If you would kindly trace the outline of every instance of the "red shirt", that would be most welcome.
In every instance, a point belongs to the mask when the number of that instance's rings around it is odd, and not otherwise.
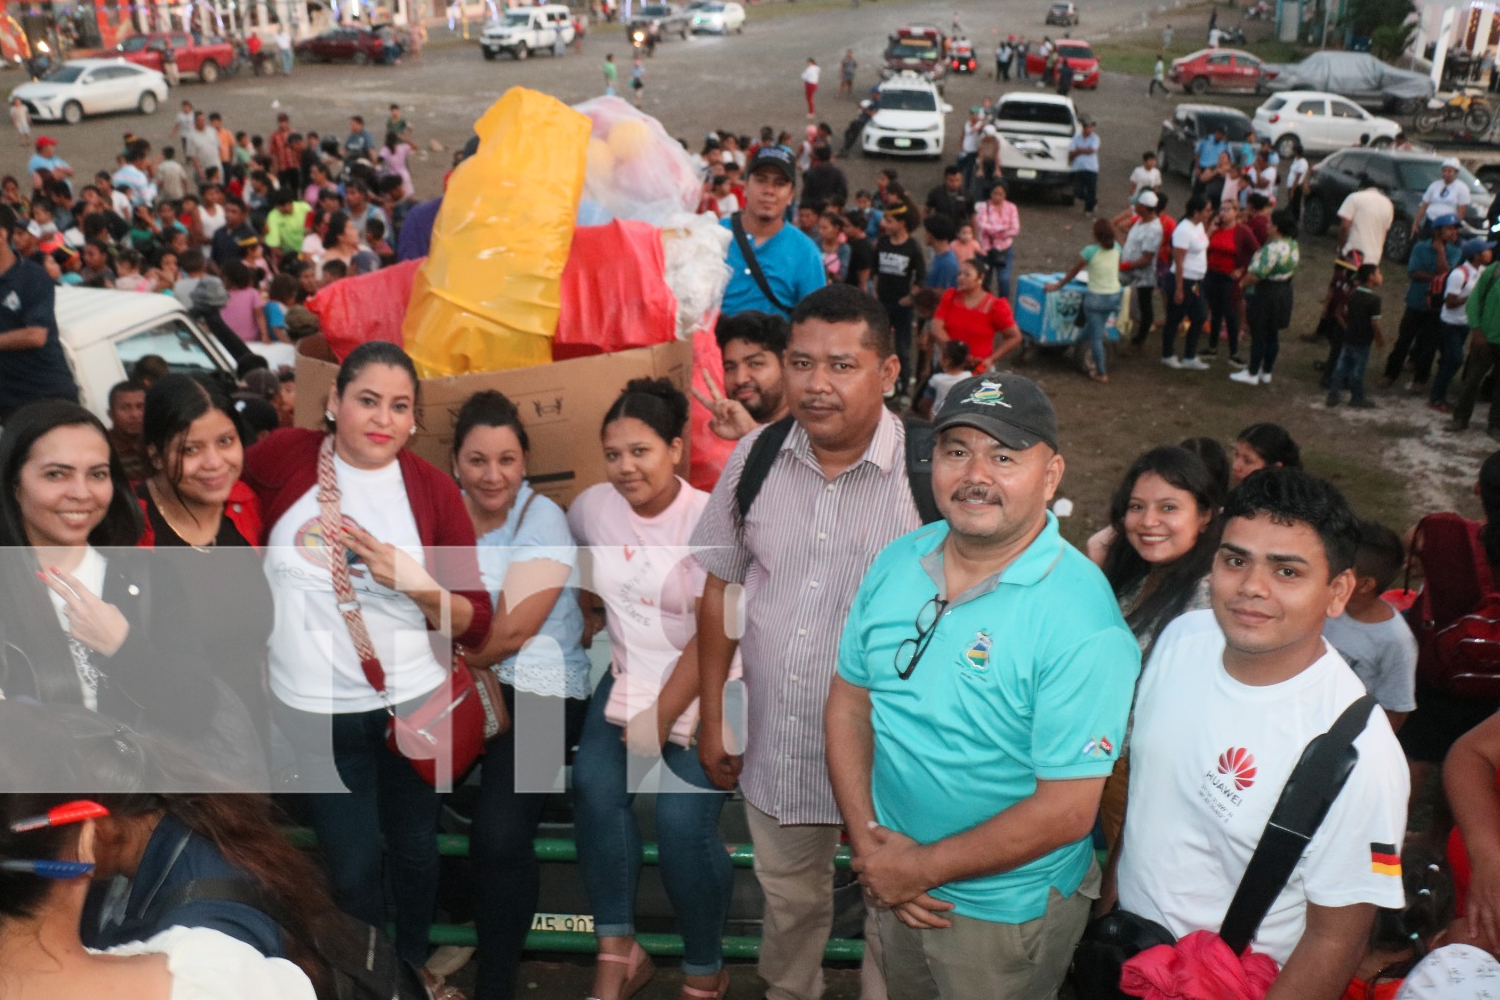
[[[1207,270],[1212,273],[1228,274],[1234,271],[1237,265],[1237,244],[1235,230],[1228,228],[1218,228],[1210,235],[1207,253]]]
[[[1162,263],[1170,263],[1171,255],[1172,237],[1177,221],[1169,215],[1163,213],[1158,216],[1162,226],[1163,238],[1158,257]]]
[[[976,361],[984,360],[993,352],[995,335],[1016,325],[1011,308],[1007,300],[987,295],[977,310],[967,307],[957,289],[949,289],[944,292],[933,318],[943,321],[948,338],[961,341],[969,346],[971,358]]]

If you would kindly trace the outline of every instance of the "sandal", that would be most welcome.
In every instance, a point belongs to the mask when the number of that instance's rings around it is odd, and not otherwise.
[[[638,942],[633,942],[629,955],[618,955],[600,951],[595,958],[601,962],[627,965],[627,974],[625,982],[621,986],[619,996],[621,1000],[628,1000],[642,989],[654,976],[655,968],[649,957]],[[589,1000],[599,1000],[590,996]]]
[[[719,984],[717,988],[711,991],[683,985],[680,993],[679,1000],[683,998],[693,998],[693,1000],[722,1000],[728,992],[730,984],[728,969],[721,969],[719,976]]]
[[[429,996],[434,1000],[467,1000],[466,995],[456,987],[446,984],[444,977],[425,968],[419,970],[424,985]]]

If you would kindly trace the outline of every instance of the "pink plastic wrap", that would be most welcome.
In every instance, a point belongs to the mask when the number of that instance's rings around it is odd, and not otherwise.
[[[655,345],[674,340],[677,320],[677,301],[664,278],[664,251],[659,230],[647,223],[628,221],[576,228],[561,282],[561,307],[553,343],[554,361]]]
[[[412,291],[414,277],[425,258],[404,262],[366,274],[340,280],[322,289],[305,304],[318,317],[320,329],[336,358],[341,362],[350,351],[368,340],[383,340],[403,345],[402,325]]]

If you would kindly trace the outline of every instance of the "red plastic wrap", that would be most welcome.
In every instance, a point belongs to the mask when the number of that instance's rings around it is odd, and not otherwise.
[[[305,304],[319,319],[320,329],[336,358],[340,361],[357,346],[369,340],[383,340],[403,345],[402,325],[411,296],[414,276],[425,258],[404,262],[366,274],[339,280],[321,290]]]
[[[691,408],[690,439],[690,485],[705,491],[712,491],[736,443],[720,438],[709,429],[711,414],[703,406],[694,404]],[[711,395],[703,374],[705,370],[713,373],[716,380],[722,380],[723,363],[722,356],[713,332],[714,323],[711,316],[706,329],[695,330],[693,337],[694,360],[691,384],[700,394]]]
[[[659,229],[644,222],[617,221],[605,225],[577,227],[561,282],[561,308],[553,343],[554,361],[657,345],[675,338],[677,302],[665,280],[664,250]]]

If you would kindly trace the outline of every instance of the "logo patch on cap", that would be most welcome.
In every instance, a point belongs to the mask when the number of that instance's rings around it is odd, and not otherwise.
[[[981,382],[980,386],[971,392],[964,402],[987,406],[1003,406],[1007,408],[1012,408],[1010,403],[1005,401],[1002,384],[986,380]]]

